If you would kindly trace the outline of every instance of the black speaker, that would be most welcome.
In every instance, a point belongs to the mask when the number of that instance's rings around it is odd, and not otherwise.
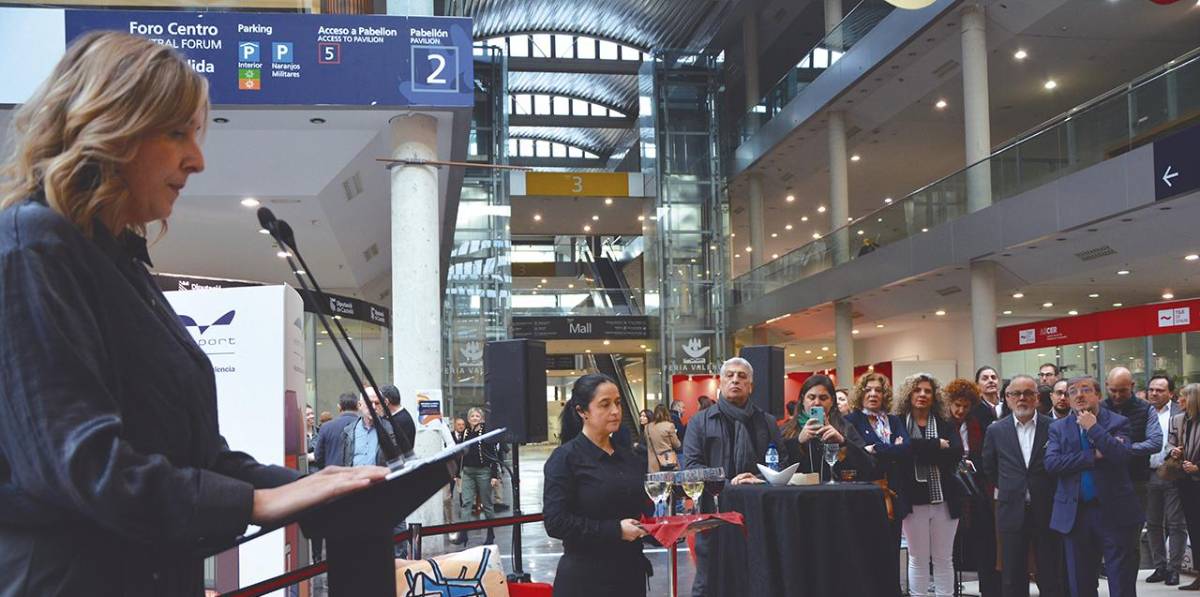
[[[515,443],[545,442],[548,438],[546,390],[546,352],[545,341],[519,339],[513,340],[487,342],[484,354],[485,400],[490,411],[488,427],[492,429],[503,427],[508,428],[507,441]]]
[[[739,355],[750,363],[754,373],[754,388],[750,398],[751,403],[778,419],[783,418],[785,413],[784,392],[785,373],[783,347],[764,345],[743,347]]]

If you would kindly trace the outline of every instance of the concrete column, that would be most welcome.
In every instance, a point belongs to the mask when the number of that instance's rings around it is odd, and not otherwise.
[[[765,263],[765,232],[763,196],[761,175],[751,171],[749,175],[749,246],[752,250],[749,255],[751,268],[756,268]],[[739,243],[735,247],[735,253],[740,252],[746,248]]]
[[[829,151],[831,231],[846,225],[849,214],[848,172],[844,113],[840,111],[831,111],[828,115],[828,147]],[[841,264],[849,260],[849,235],[845,229],[830,238],[835,264]]]
[[[961,28],[962,62],[965,132],[965,152],[966,162],[969,166],[989,156],[991,152],[985,10],[981,3],[972,1],[963,6]],[[973,212],[992,204],[990,163],[980,163],[970,168],[967,173],[967,212]]]
[[[752,9],[742,22],[743,60],[745,79],[746,111],[751,110],[760,100],[760,90],[758,40],[757,13]]]
[[[442,389],[442,362],[439,242],[440,238],[438,172],[433,166],[406,165],[391,168],[391,255],[393,366],[391,381],[401,392],[403,406],[417,419],[417,394],[421,391]],[[408,114],[394,117],[390,123],[391,157],[395,159],[437,160],[437,119],[427,114]],[[411,515],[408,521],[426,524],[444,523],[442,496],[438,493]],[[435,430],[421,430],[419,424],[414,448],[418,456],[430,454],[442,448],[442,438]]]
[[[824,6],[825,28],[826,37],[825,44],[828,49],[838,51],[843,50],[843,36],[841,31],[834,32],[837,26],[843,19],[842,0],[824,0]]]
[[[970,292],[974,366],[973,370],[986,365],[1000,369],[997,348],[996,318],[995,263],[990,261],[975,261],[970,264],[971,287]],[[1016,372],[1000,372],[1004,374]]]
[[[840,300],[834,302],[836,365],[838,373],[837,386],[842,387],[851,387],[854,382],[854,366],[855,362],[852,331],[853,327],[852,316],[853,306],[849,300]]]

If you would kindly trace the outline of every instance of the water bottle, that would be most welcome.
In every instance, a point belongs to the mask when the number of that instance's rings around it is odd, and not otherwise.
[[[775,471],[780,471],[779,460],[779,453],[774,443],[770,443],[766,455],[766,463],[769,468]]]

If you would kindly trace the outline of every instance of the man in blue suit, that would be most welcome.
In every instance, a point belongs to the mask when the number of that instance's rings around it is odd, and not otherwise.
[[[346,427],[357,423],[360,418],[358,411],[358,397],[352,393],[344,393],[339,396],[339,417],[329,421],[320,427],[314,452],[316,468],[321,468],[334,465],[343,465],[344,455],[344,444],[343,433]]]
[[[1134,597],[1136,580],[1130,560],[1138,556],[1132,530],[1145,522],[1143,510],[1134,492],[1127,465],[1131,454],[1128,419],[1100,406],[1101,397],[1099,382],[1089,375],[1070,379],[1067,388],[1074,413],[1051,424],[1045,455],[1045,469],[1059,478],[1049,527],[1065,536],[1069,586],[1073,597],[1093,597],[1097,595],[1098,575],[1097,564],[1103,554],[1110,595],[1114,597]]]

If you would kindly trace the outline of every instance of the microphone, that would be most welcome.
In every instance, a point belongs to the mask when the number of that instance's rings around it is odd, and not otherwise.
[[[257,212],[259,222],[283,248],[292,250],[285,251],[287,261],[302,289],[311,294],[317,302],[316,314],[363,399],[375,427],[381,431],[377,434],[380,446],[391,470],[399,468],[412,453],[414,442],[405,430],[394,427],[392,435],[383,431],[382,418],[366,395],[366,387],[371,388],[381,402],[385,399],[370,371],[364,362],[339,319],[335,318],[332,327],[320,306],[330,303],[328,298],[310,271],[305,260],[296,247],[294,232],[285,220],[277,219],[268,208],[262,207]],[[343,341],[358,365],[358,370],[351,363],[346,351],[342,346]],[[293,259],[293,255],[299,263],[299,269]],[[397,444],[403,447],[403,454]],[[367,383],[363,383],[364,376]]]

